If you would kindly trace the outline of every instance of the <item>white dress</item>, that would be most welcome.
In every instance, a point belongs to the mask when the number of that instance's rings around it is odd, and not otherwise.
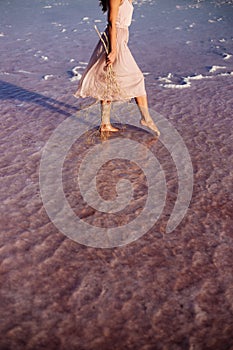
[[[133,57],[128,47],[128,43],[129,33],[128,28],[131,23],[133,11],[133,4],[128,0],[123,0],[123,3],[120,5],[118,15],[116,22],[117,32],[117,54],[116,59],[112,65],[112,69],[114,73],[113,84],[109,83],[109,79],[107,75],[106,62],[106,53],[102,41],[100,40],[94,50],[94,51],[79,83],[78,89],[74,96],[77,97],[93,97],[99,100],[108,100],[112,101],[121,100],[126,100],[139,96],[146,95],[144,80],[144,77]],[[105,31],[108,38],[108,26]],[[103,40],[105,40],[104,34],[102,36]]]

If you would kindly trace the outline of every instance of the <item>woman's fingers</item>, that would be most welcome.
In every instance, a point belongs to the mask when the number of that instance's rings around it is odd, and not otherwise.
[[[106,63],[108,67],[110,65],[114,62],[111,60],[112,59],[107,56]]]
[[[111,52],[111,53],[108,54],[106,60],[106,64],[109,65],[113,64],[116,58],[116,54]]]

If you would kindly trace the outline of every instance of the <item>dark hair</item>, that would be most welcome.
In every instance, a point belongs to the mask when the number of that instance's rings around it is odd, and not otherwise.
[[[102,11],[105,12],[107,11],[108,7],[108,0],[99,0],[99,5],[102,7]]]

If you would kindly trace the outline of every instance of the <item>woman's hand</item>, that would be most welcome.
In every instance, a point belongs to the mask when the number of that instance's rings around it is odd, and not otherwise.
[[[107,56],[106,61],[106,65],[109,66],[113,64],[116,59],[116,53],[115,51],[111,51]]]

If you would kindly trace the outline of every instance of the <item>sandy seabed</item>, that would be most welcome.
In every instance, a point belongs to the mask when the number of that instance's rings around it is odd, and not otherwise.
[[[48,65],[43,52],[33,60],[30,55],[22,55],[23,48],[17,43],[16,36],[22,39],[27,50],[36,50],[25,34],[21,36],[16,32],[8,36],[5,26],[4,46],[4,66],[1,71],[0,94],[1,98],[0,165],[1,176],[0,199],[1,206],[0,267],[0,350],[114,350],[233,350],[233,197],[232,166],[233,157],[232,116],[233,99],[232,90],[232,76],[226,68],[225,75],[217,74],[212,79],[204,78],[191,80],[191,86],[177,89],[173,84],[183,86],[185,82],[167,76],[166,86],[151,75],[146,76],[149,103],[151,107],[170,121],[182,137],[189,151],[193,166],[194,178],[193,196],[185,217],[175,230],[168,234],[165,229],[178,192],[176,169],[170,155],[160,141],[156,141],[151,134],[126,122],[125,135],[148,146],[160,161],[165,172],[168,192],[165,208],[160,218],[148,232],[136,241],[123,247],[104,249],[87,247],[69,239],[58,230],[50,220],[44,208],[40,194],[39,179],[39,169],[43,148],[52,133],[60,123],[91,103],[91,100],[77,101],[72,96],[75,85],[64,72],[72,67],[69,62],[53,63],[52,52],[59,59],[59,48],[49,49],[49,43],[44,44],[48,54]],[[82,201],[75,182],[78,164],[90,145],[86,137],[81,137],[67,155],[64,172],[64,190],[75,213],[84,219],[98,225],[117,225],[119,219],[106,217],[87,206]],[[147,194],[144,176],[140,171],[126,164],[116,162],[105,167],[115,183],[122,174],[134,183],[135,201],[120,218],[122,224],[133,219],[143,205]],[[109,198],[114,198],[115,191],[104,176],[98,176],[100,192],[109,189]],[[151,68],[149,56],[148,61],[138,60],[146,71]],[[171,55],[161,65],[161,70],[173,60]],[[187,76],[192,76],[188,70],[188,59],[183,58]],[[80,53],[80,62],[89,50],[87,42],[84,52]],[[214,63],[220,66],[223,58],[218,55]],[[61,46],[70,47],[61,36]],[[75,50],[67,51],[67,57],[73,57]],[[96,135],[93,143],[101,142]],[[24,62],[20,68],[20,60],[23,56]],[[166,78],[165,70],[159,74]],[[204,69],[199,73],[205,75]]]

